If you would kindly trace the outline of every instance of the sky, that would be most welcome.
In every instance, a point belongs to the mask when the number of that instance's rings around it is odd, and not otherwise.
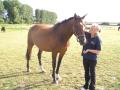
[[[57,20],[60,21],[65,20],[63,19],[68,19],[70,17],[74,16],[74,12],[75,13],[80,16],[82,17],[83,15],[87,14],[86,19],[85,17],[85,21],[92,22],[120,22],[120,0],[19,0],[21,3],[30,5],[33,9],[33,10],[38,9],[42,9],[51,11],[56,13],[58,17]]]

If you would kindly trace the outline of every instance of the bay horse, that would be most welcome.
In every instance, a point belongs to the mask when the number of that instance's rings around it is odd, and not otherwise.
[[[59,75],[59,70],[61,62],[62,59],[66,51],[67,51],[68,43],[69,40],[73,34],[76,36],[81,45],[83,45],[84,44],[86,40],[84,32],[83,28],[84,29],[83,19],[84,19],[86,15],[85,15],[82,17],[79,16],[75,14],[74,16],[69,18],[70,19],[65,20],[60,23],[58,23],[53,26],[52,26],[45,24],[41,24],[35,25],[30,28],[28,33],[27,50],[26,55],[27,63],[26,68],[27,66],[27,72],[29,72],[29,62],[31,54],[31,52],[33,45],[36,45],[39,49],[38,53],[38,57],[40,68],[42,72],[45,72],[45,68],[44,70],[41,60],[41,57],[42,51],[52,52],[52,66],[53,70],[52,73],[53,83],[57,84],[60,79],[61,81],[61,77]],[[59,54],[57,66],[56,63],[56,59],[58,54]]]
[[[118,28],[118,32],[120,29],[120,25]]]

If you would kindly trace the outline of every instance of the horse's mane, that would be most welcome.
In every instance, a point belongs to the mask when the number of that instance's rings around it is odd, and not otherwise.
[[[57,28],[61,25],[66,23],[70,20],[74,18],[75,17],[71,17],[67,19],[66,19],[61,22],[56,23],[53,28],[55,29],[53,30],[57,30]]]

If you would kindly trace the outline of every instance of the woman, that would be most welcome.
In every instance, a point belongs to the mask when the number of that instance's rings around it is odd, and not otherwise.
[[[82,53],[83,59],[83,64],[85,72],[85,85],[83,86],[81,90],[85,90],[89,88],[89,90],[95,90],[95,86],[96,78],[95,68],[97,63],[97,55],[100,53],[101,49],[101,41],[99,36],[98,35],[99,31],[100,33],[100,29],[99,25],[95,24],[93,24],[90,28],[89,32],[85,32],[86,37],[87,41],[87,42],[83,47]]]

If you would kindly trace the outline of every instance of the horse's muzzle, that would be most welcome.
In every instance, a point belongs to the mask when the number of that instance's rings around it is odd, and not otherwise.
[[[78,39],[78,43],[79,41],[80,45],[82,45],[86,44],[86,37],[84,36],[79,36]]]

